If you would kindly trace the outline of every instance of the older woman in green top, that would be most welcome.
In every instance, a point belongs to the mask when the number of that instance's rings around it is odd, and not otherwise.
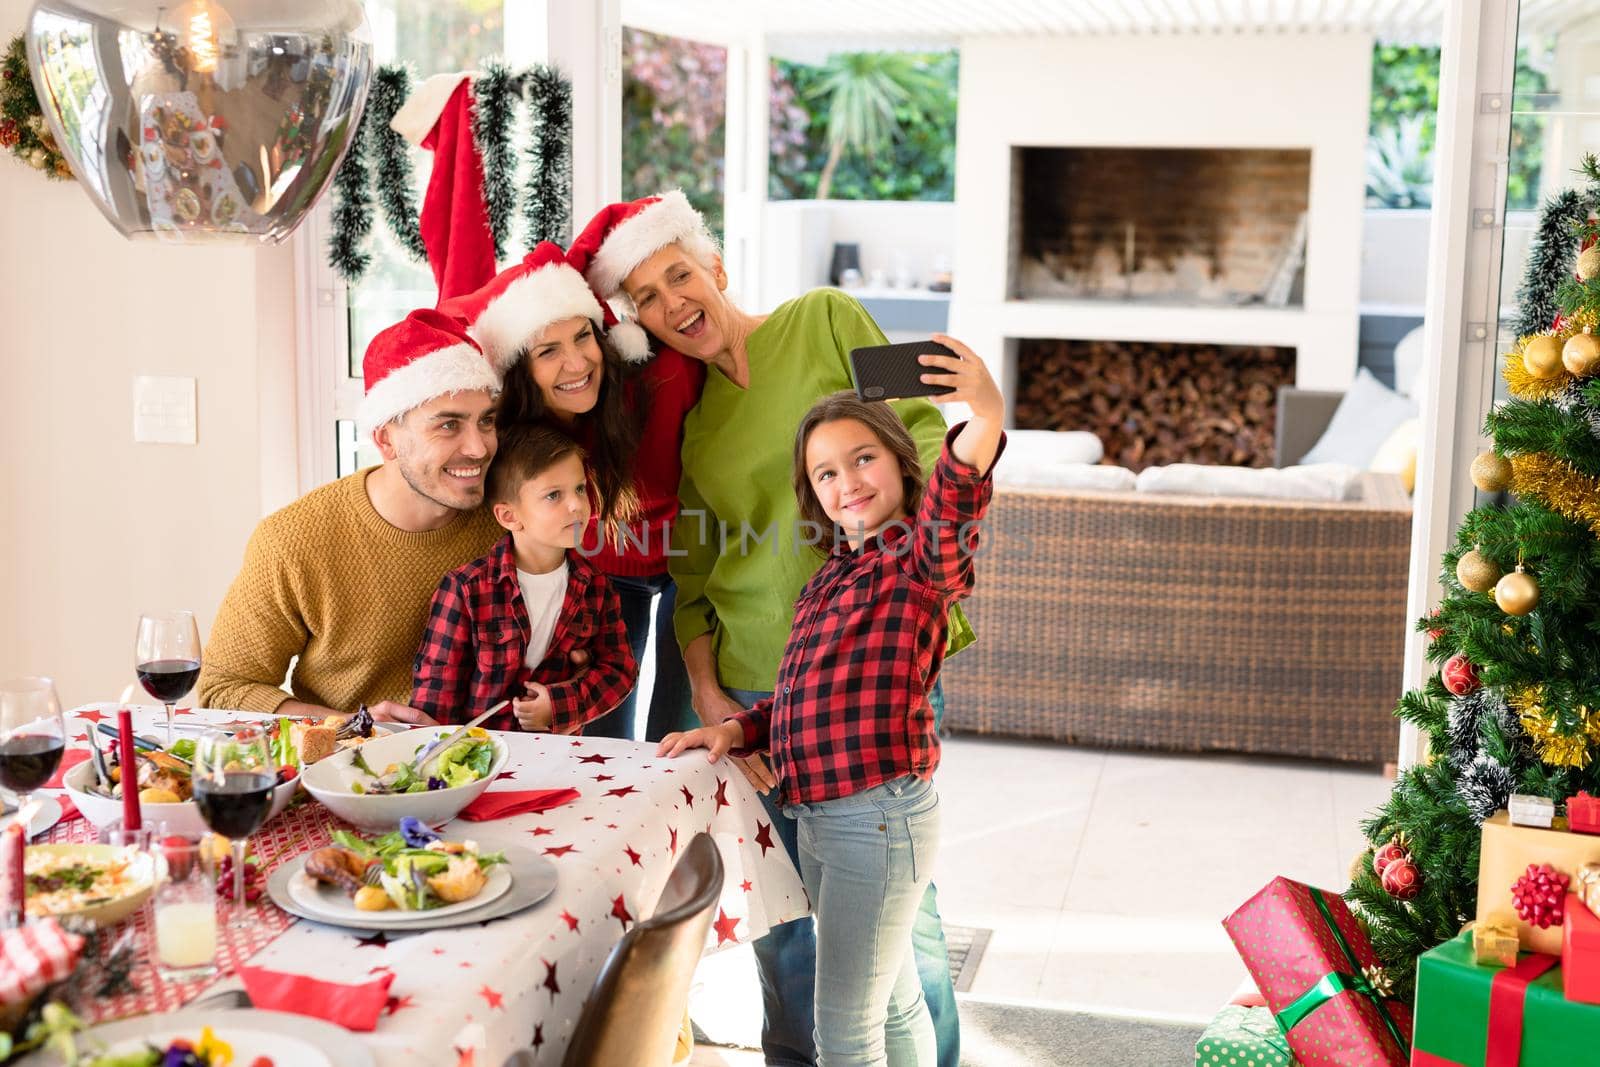
[[[605,297],[632,304],[639,322],[660,343],[708,364],[701,400],[685,419],[679,511],[667,564],[678,589],[674,623],[690,678],[694,708],[704,723],[715,724],[771,693],[800,591],[824,558],[813,546],[818,532],[803,530],[790,478],[795,427],[815,400],[851,386],[850,349],[887,343],[882,332],[858,301],[834,289],[817,289],[760,316],[741,309],[726,294],[728,279],[713,239],[680,192],[607,207],[586,231],[601,238],[586,276]],[[809,919],[778,926],[755,944],[766,1012],[762,1043],[768,1064],[810,1065],[815,1061],[812,1012],[816,943]],[[913,933],[917,962],[938,1041],[939,1067],[955,1067],[959,1060],[959,1028],[943,933],[931,884]],[[893,403],[931,470],[947,428],[936,407],[922,399]],[[796,857],[794,822],[778,812],[767,793],[776,782],[763,760],[756,756],[743,763],[792,859]],[[963,615],[951,612],[951,651],[973,639]],[[938,686],[929,696],[936,714],[943,710]]]

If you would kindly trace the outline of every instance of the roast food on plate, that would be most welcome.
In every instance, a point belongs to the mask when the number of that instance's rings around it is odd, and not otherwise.
[[[449,841],[416,818],[404,817],[397,830],[375,837],[364,837],[341,829],[333,834],[336,844],[309,854],[304,869],[306,875],[348,895],[360,911],[423,911],[471,900],[485,888],[489,868],[507,861],[502,853],[482,853],[474,841]]]

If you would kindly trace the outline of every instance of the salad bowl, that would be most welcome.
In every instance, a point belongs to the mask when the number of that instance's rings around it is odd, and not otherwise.
[[[417,728],[370,740],[357,749],[343,751],[303,769],[300,778],[309,794],[338,817],[363,830],[385,831],[397,828],[402,818],[410,815],[436,828],[451,819],[486,790],[507,761],[510,751],[502,738],[478,728],[424,765],[422,775],[401,774],[392,791],[374,792],[391,766],[410,764],[425,746],[438,743],[456,731],[453,726]]]

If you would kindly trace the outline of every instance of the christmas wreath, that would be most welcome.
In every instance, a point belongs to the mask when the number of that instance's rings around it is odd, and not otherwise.
[[[0,66],[0,147],[8,148],[12,155],[53,179],[66,180],[72,177],[71,169],[47,125],[30,77],[23,36],[11,38]]]

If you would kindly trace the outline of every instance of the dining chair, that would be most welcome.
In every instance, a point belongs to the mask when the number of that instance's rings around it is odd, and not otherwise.
[[[684,1021],[691,979],[704,948],[714,909],[722,891],[724,870],[720,854],[710,834],[696,833],[671,872],[652,916],[634,925],[612,949],[585,1002],[563,1060],[563,1067],[665,1067],[671,1062],[679,1029]]]

